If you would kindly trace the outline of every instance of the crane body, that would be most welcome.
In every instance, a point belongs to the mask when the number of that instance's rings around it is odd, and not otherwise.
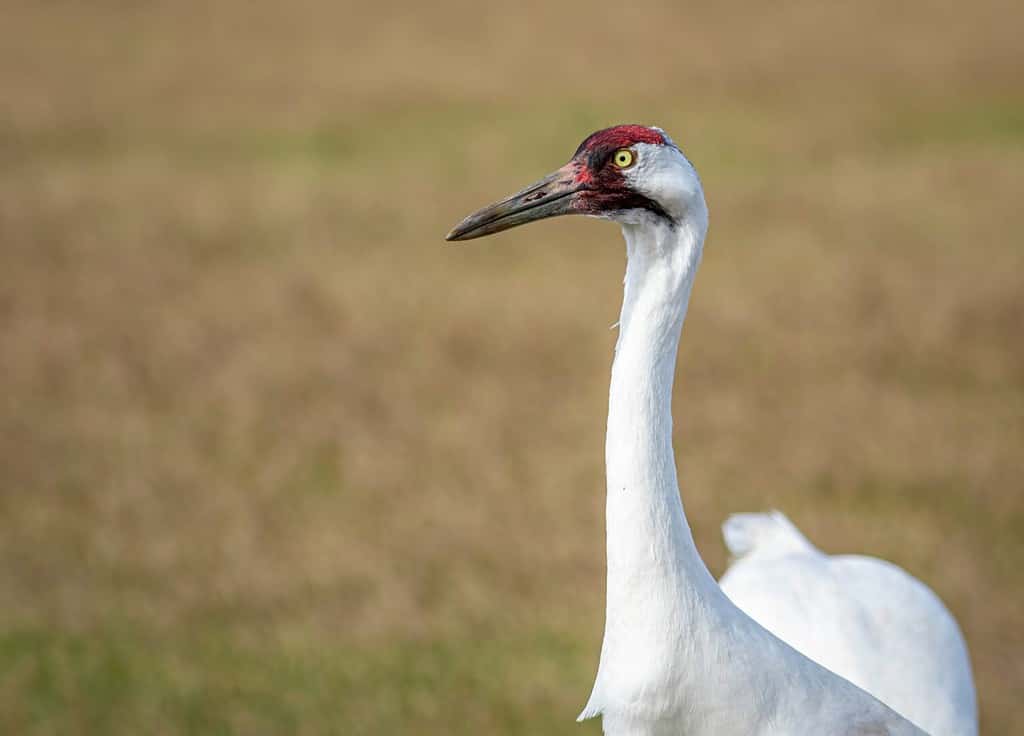
[[[663,130],[628,124],[599,131],[586,138],[566,166],[516,194],[469,216],[448,234],[448,240],[468,240],[555,215],[582,214],[619,222],[626,242],[627,265],[618,337],[612,369],[606,447],[607,602],[605,630],[595,684],[580,719],[601,715],[607,736],[848,736],[924,734],[911,717],[886,706],[886,693],[860,687],[779,638],[730,599],[708,571],[694,543],[679,492],[672,441],[671,401],[678,345],[707,230],[708,214],[701,183],[693,166]],[[906,631],[908,651],[917,647],[914,631]]]

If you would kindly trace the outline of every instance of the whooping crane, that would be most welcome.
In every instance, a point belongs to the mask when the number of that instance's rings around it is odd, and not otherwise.
[[[923,734],[929,711],[947,691],[925,692],[936,682],[935,661],[921,648],[933,645],[934,635],[920,636],[917,616],[947,618],[938,628],[959,642],[964,670],[950,673],[965,689],[956,702],[967,711],[961,731],[935,724],[935,734],[973,734],[973,689],[960,634],[945,609],[913,578],[882,563],[834,564],[838,558],[814,558],[821,568],[804,575],[812,553],[802,547],[784,564],[785,555],[769,555],[762,566],[754,567],[760,552],[774,548],[760,536],[782,517],[738,516],[726,530],[733,551],[751,553],[730,572],[739,608],[711,576],[697,550],[680,499],[672,443],[671,397],[679,338],[707,229],[708,215],[701,183],[694,168],[664,130],[623,124],[586,137],[567,165],[523,190],[466,218],[449,233],[447,240],[469,240],[547,217],[580,213],[620,223],[626,243],[627,265],[618,337],[612,369],[606,444],[607,599],[605,632],[594,690],[579,719],[602,715],[604,732],[610,736],[831,736]],[[924,689],[909,700],[889,691],[893,678],[872,679],[889,664],[904,679],[920,678]],[[802,536],[788,526],[774,549],[783,553]],[[851,632],[818,616],[859,616]],[[798,622],[799,632],[777,623],[772,616],[780,613]],[[802,608],[799,598],[810,590],[816,607]],[[753,589],[788,573],[793,581]],[[777,636],[754,620],[762,618]],[[902,716],[884,703],[904,708]],[[871,659],[879,666],[858,668]]]

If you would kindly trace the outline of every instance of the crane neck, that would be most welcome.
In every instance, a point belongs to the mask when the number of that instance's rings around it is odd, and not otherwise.
[[[579,719],[603,714],[605,734],[640,736],[686,733],[697,735],[752,733],[836,732],[835,725],[868,724],[845,732],[917,734],[921,732],[867,694],[796,652],[745,615],[726,597],[698,554],[680,497],[672,443],[672,391],[679,340],[706,233],[705,208],[674,226],[662,221],[623,225],[628,260],[618,342],[612,369],[606,448],[607,598],[605,632],[594,690]]]
[[[710,586],[718,589],[697,552],[679,493],[672,440],[672,395],[678,346],[693,283],[701,259],[706,219],[677,225],[623,226],[628,258],[619,336],[612,370],[606,443],[609,613],[614,605],[617,617],[634,608],[638,584],[651,592]]]
[[[706,657],[700,643],[714,640],[733,610],[699,555],[680,498],[672,442],[671,401],[678,345],[692,287],[700,261],[706,228],[706,216],[677,224],[623,225],[628,257],[619,335],[612,369],[606,448],[607,599],[605,632],[596,684],[581,719],[619,708],[615,703],[658,690],[675,693],[704,687],[694,670],[680,665]]]

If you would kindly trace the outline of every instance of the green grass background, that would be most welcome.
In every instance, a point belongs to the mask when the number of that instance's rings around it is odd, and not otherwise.
[[[675,416],[680,481],[697,542],[716,575],[727,564],[717,525],[731,512],[779,507],[828,552],[866,552],[896,561],[935,588],[961,621],[975,663],[984,733],[1012,733],[1020,717],[1024,535],[1024,325],[1022,11],[1012,3],[715,4],[543,4],[251,2],[13,3],[0,27],[0,731],[21,734],[192,734],[599,733],[599,725],[572,723],[589,694],[603,627],[603,421],[624,254],[616,228],[571,217],[458,248],[441,240],[460,217],[562,164],[585,134],[607,124],[638,121],[665,126],[703,173],[712,228],[681,348]]]

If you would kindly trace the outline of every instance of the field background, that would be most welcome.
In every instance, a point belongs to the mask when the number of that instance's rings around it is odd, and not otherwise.
[[[684,495],[698,544],[716,575],[727,563],[717,527],[729,512],[780,507],[828,552],[866,551],[900,563],[931,585],[957,614],[972,649],[986,734],[1018,731],[1024,690],[1024,206],[1024,14],[1019,3],[718,3],[713,10],[667,3],[480,3],[44,2],[12,0],[0,28],[0,731],[11,734],[599,734],[599,725],[572,723],[590,691],[603,626],[603,420],[624,256],[616,227],[570,217],[461,247],[444,245],[443,234],[463,215],[563,163],[586,132],[619,121],[665,126],[703,172],[713,222],[680,353],[676,444]]]

